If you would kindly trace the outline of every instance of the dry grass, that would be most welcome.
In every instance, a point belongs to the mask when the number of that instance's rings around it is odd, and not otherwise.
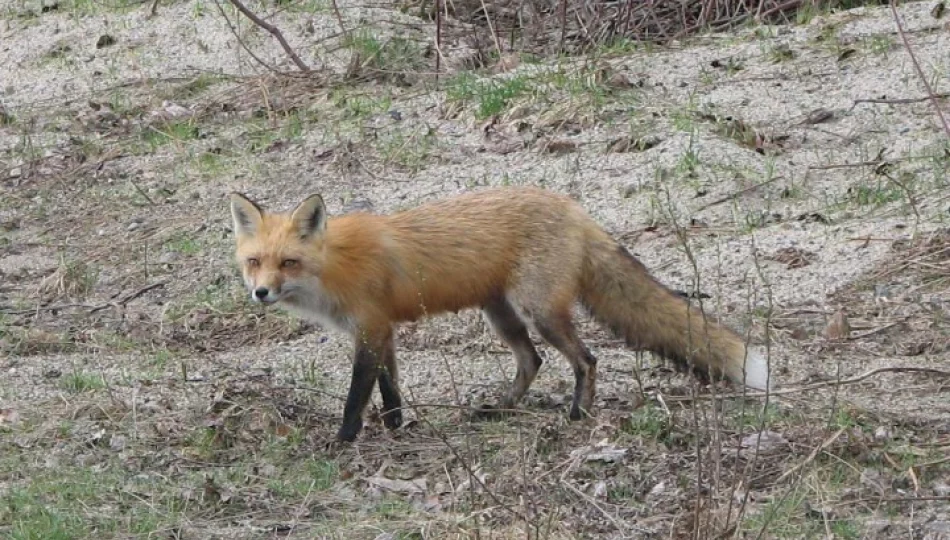
[[[618,37],[664,42],[707,28],[780,14],[779,2],[696,2],[697,11],[673,12],[670,3],[653,3],[654,23],[634,4],[568,5],[571,25],[588,24],[591,35],[566,35],[590,54],[560,61],[492,52],[520,19],[517,49],[561,42],[557,17],[528,15],[567,4],[489,5],[494,38],[463,3],[450,11],[482,42],[458,46],[494,70],[451,68],[434,84],[435,53],[423,42],[434,26],[409,27],[394,39],[392,19],[360,30],[343,5],[349,35],[322,42],[321,54],[343,53],[345,64],[305,78],[268,72],[251,76],[202,73],[125,81],[63,106],[49,98],[0,110],[0,374],[0,533],[11,538],[753,538],[936,538],[948,521],[947,314],[950,238],[931,209],[946,206],[947,146],[915,148],[925,129],[905,135],[907,149],[890,156],[851,132],[814,142],[844,111],[819,119],[809,109],[773,122],[670,97],[669,89],[622,62],[633,50]],[[633,354],[583,319],[582,335],[602,360],[596,419],[573,424],[566,419],[569,374],[553,352],[520,413],[499,421],[475,420],[469,409],[499,393],[510,375],[510,356],[474,313],[406,326],[398,332],[410,424],[388,433],[373,409],[356,446],[333,445],[348,376],[348,343],[313,326],[249,305],[230,260],[231,237],[222,194],[247,187],[277,206],[322,189],[332,208],[396,210],[449,192],[510,183],[533,183],[574,194],[666,277],[719,313],[769,343],[780,390],[769,397],[741,395],[674,374],[655,359]],[[786,82],[773,72],[800,60],[769,42],[756,56],[702,63],[688,84],[713,92],[747,78]],[[861,45],[835,35],[851,14],[813,28],[804,23],[833,3],[783,3],[800,11],[789,31],[813,32],[822,70],[871,52],[874,59],[900,54],[878,40]],[[788,237],[811,225],[860,228],[867,236],[835,246],[762,241],[777,230]],[[827,299],[815,292],[778,299],[784,284],[766,280],[769,264],[789,281],[806,271],[837,284]],[[821,267],[862,257],[885,241],[890,252],[858,277],[839,280]],[[277,9],[305,30],[307,18],[331,17],[331,7],[315,3]],[[850,334],[830,340],[823,330],[836,312],[848,318]],[[58,7],[81,21],[100,7],[71,1]],[[5,17],[27,27],[56,13],[17,14]],[[616,9],[629,10],[626,28],[603,26]],[[256,48],[264,42],[249,29],[238,34]],[[189,13],[202,21],[202,2],[189,2]],[[458,22],[445,20],[446,50]],[[62,73],[79,60],[62,51]]]

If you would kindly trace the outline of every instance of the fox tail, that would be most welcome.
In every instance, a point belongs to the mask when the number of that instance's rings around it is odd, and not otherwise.
[[[651,276],[646,268],[623,247],[600,232],[589,246],[581,281],[581,301],[591,313],[594,319],[608,327],[632,347],[653,352],[671,360],[679,367],[706,376],[722,376],[753,389],[764,390],[770,388],[768,368],[765,358],[759,353],[747,347],[739,335],[709,318]]]

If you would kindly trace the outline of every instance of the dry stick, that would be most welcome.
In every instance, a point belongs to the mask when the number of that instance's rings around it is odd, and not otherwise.
[[[257,62],[269,70],[279,75],[290,75],[289,73],[283,72],[272,66],[258,56],[247,46],[221,5],[220,0],[215,0],[215,4],[223,18],[224,18],[229,28],[243,49]]]
[[[341,12],[337,3],[337,0],[331,0],[331,2],[334,12],[336,18],[345,42],[349,40],[349,34],[344,24]]]
[[[882,160],[872,160],[866,161],[852,163],[835,164],[816,166],[809,166],[807,170],[830,170],[852,168],[857,168],[867,166],[876,166],[885,162]]]
[[[783,473],[775,482],[776,484],[780,483],[787,478],[813,461],[817,456],[821,452],[836,441],[848,428],[844,427],[839,429],[811,452],[805,460]]]
[[[435,426],[428,418],[425,414],[420,414],[419,419],[430,428],[443,445],[450,451],[453,456],[461,465],[468,475],[473,495],[475,491],[476,484],[483,489],[492,500],[501,508],[530,526],[530,522],[526,516],[503,501],[479,478],[471,464],[461,455],[456,447],[452,444],[447,435]],[[411,399],[416,400],[410,387],[409,391]]]
[[[162,287],[168,283],[167,281],[160,281],[141,288],[127,295],[117,302],[110,302],[93,307],[89,312],[90,315],[112,306],[124,306],[129,302],[150,291],[157,288]]]
[[[624,532],[625,529],[611,513],[597,502],[594,498],[582,491],[565,479],[561,478],[560,482],[569,489],[591,505],[601,513],[617,530],[621,535],[622,538],[627,538],[627,536]]]
[[[843,501],[838,502],[835,506],[848,506],[862,503],[871,502],[878,504],[883,503],[893,503],[939,501],[950,501],[950,496],[942,496],[901,497],[877,498],[867,498]]]
[[[950,126],[941,109],[936,96],[920,66],[905,33],[897,11],[897,0],[892,0],[890,3],[892,13],[900,36],[911,59],[918,76],[925,87],[929,98],[933,105],[941,122],[946,135],[950,139]]]
[[[229,0],[229,2],[237,8],[242,13],[253,22],[273,35],[300,70],[306,73],[311,71],[309,67],[304,63],[290,46],[279,29],[273,25],[265,21],[252,12],[239,0]]]
[[[436,37],[435,41],[436,53],[435,78],[438,85],[439,75],[441,69],[441,61],[443,52],[441,39],[442,33],[442,2],[439,0],[435,0],[436,18]]]
[[[896,366],[897,367],[886,367],[873,369],[860,375],[851,378],[832,381],[826,381],[798,387],[785,388],[764,393],[733,393],[713,395],[681,396],[668,396],[664,398],[669,402],[686,402],[704,400],[741,398],[758,398],[792,394],[817,389],[833,386],[844,386],[859,383],[877,374],[889,372],[900,373],[928,373],[943,377],[950,377],[950,371],[933,368]]]
[[[783,178],[783,176],[777,176],[760,183],[737,191],[706,204],[696,209],[695,213],[709,208],[735,199],[742,195],[772,183]]]
[[[851,109],[862,103],[879,104],[911,104],[931,100],[931,96],[923,96],[925,97],[913,98],[897,98],[893,99],[881,98],[865,98],[853,100],[853,104]],[[950,98],[950,93],[939,93],[933,95],[933,97],[939,99]]]

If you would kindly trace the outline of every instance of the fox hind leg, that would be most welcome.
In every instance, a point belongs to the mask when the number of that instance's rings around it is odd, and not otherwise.
[[[515,378],[508,392],[501,402],[500,409],[510,409],[517,405],[525,394],[535,378],[543,361],[530,339],[526,325],[507,298],[500,296],[483,305],[483,311],[496,334],[500,337],[513,352],[517,363],[517,369]]]
[[[545,340],[562,354],[570,363],[575,376],[575,388],[569,416],[571,420],[580,420],[584,414],[589,414],[593,401],[596,383],[596,368],[597,360],[578,336],[569,309],[552,313],[538,314],[533,315],[534,323],[538,331]]]

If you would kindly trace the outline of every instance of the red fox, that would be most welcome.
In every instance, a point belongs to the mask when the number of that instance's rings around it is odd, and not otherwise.
[[[240,193],[231,193],[230,202],[236,240],[236,258],[253,301],[274,305],[350,334],[355,343],[351,380],[337,439],[353,442],[363,426],[362,415],[377,381],[383,403],[382,418],[386,427],[393,430],[403,423],[394,348],[393,324],[466,308],[480,308],[496,333],[512,350],[517,363],[516,376],[499,408],[512,409],[527,391],[543,362],[527,333],[527,322],[571,363],[576,381],[569,416],[574,421],[589,413],[595,393],[596,359],[577,335],[571,312],[577,300],[598,320],[633,347],[654,352],[702,376],[723,376],[754,389],[768,389],[768,368],[762,356],[751,351],[736,333],[710,319],[652,277],[643,264],[613,239],[572,198],[537,188],[505,188],[477,191],[390,215],[355,213],[329,218],[321,195],[310,195],[288,214],[269,213]]]

